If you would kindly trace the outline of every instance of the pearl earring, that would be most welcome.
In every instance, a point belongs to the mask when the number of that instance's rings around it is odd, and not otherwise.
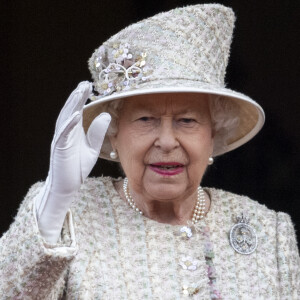
[[[110,158],[113,159],[117,159],[118,157],[117,151],[116,150],[112,150],[110,153]]]
[[[212,165],[214,162],[214,161],[213,157],[209,157],[208,161],[208,165]]]

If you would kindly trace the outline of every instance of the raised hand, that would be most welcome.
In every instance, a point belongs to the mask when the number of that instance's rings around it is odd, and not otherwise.
[[[108,113],[102,113],[94,120],[85,134],[82,124],[82,114],[84,105],[90,94],[92,87],[90,82],[81,82],[76,89],[72,92],[60,113],[56,123],[56,126],[51,148],[50,164],[48,176],[44,186],[36,200],[36,208],[39,227],[40,231],[47,241],[55,243],[60,233],[65,216],[75,194],[91,171],[98,158],[104,138],[110,122],[111,118]]]

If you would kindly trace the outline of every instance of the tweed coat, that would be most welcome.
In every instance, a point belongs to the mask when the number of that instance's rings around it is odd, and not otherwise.
[[[294,229],[289,215],[281,212],[277,213],[246,197],[211,188],[206,189],[212,199],[209,214],[196,225],[184,227],[158,223],[136,213],[120,198],[109,177],[87,179],[67,215],[59,242],[54,245],[48,244],[39,233],[35,213],[34,199],[43,183],[37,183],[30,190],[21,205],[14,222],[0,240],[0,299],[156,299],[300,299],[300,261]],[[250,220],[250,224],[256,231],[258,242],[256,251],[248,255],[239,254],[230,246],[228,234],[235,222],[235,217],[243,212],[247,214]],[[188,228],[191,237],[185,236]]]

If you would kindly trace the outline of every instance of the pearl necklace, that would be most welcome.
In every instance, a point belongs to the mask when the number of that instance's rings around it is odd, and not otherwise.
[[[194,210],[193,209],[192,223],[195,224],[201,219],[204,217],[205,211],[205,194],[202,187],[200,186],[199,185],[197,192],[197,201]],[[141,215],[143,215],[143,213],[136,205],[130,194],[128,186],[128,180],[129,179],[125,178],[123,184],[123,189],[125,197],[128,203],[132,209],[133,209]]]

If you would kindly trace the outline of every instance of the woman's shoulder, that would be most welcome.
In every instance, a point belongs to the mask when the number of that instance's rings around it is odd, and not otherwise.
[[[85,188],[99,186],[97,187],[105,185],[110,182],[112,182],[117,179],[114,178],[109,176],[99,176],[97,177],[87,177],[83,184],[82,184],[81,188]]]
[[[78,209],[78,206],[85,206],[93,209],[97,206],[101,205],[106,207],[111,206],[111,199],[117,195],[113,182],[119,180],[111,177],[105,176],[98,177],[88,177],[82,185],[78,193],[78,196],[75,202],[73,203],[74,205],[73,209],[75,210]]]
[[[231,215],[235,214],[236,215],[240,214],[244,212],[253,216],[259,217],[265,219],[270,218],[268,219],[286,218],[290,218],[288,214],[283,212],[277,212],[273,209],[269,208],[264,204],[247,196],[238,194],[224,190],[215,188],[207,188],[207,190],[210,194],[212,199],[213,205],[220,208],[224,211],[228,211]]]
[[[99,193],[108,192],[108,193],[114,190],[113,182],[116,181],[120,180],[122,178],[115,178],[108,176],[102,176],[98,177],[88,177],[85,181],[81,186],[80,191],[80,193],[86,193],[97,192]]]

